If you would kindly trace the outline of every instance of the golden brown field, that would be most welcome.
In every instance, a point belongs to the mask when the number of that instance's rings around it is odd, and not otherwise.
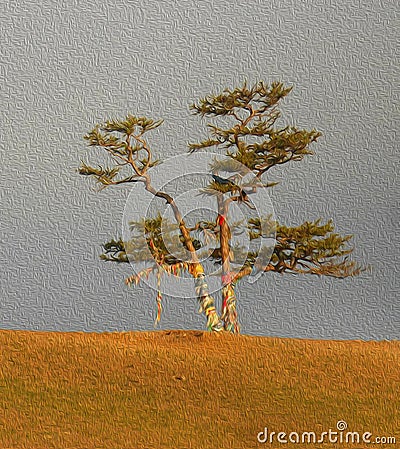
[[[267,442],[263,444],[257,441],[257,434],[267,426],[270,432],[293,432],[314,431],[318,435],[331,429],[336,431],[336,423],[343,419],[348,425],[347,431],[369,432],[374,436],[395,436],[398,444],[380,444],[382,448],[396,448],[400,442],[400,342],[324,341],[209,334],[197,331],[171,331],[112,333],[71,333],[12,331],[0,331],[0,449],[8,449],[79,449],[194,448],[198,449],[219,448],[362,448],[375,445],[325,442],[317,444]]]

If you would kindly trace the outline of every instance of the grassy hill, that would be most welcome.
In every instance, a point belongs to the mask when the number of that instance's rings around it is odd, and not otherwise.
[[[337,421],[344,420],[348,426],[346,431],[371,432],[371,442],[377,436],[396,436],[397,444],[384,444],[380,447],[395,448],[400,442],[400,342],[329,341],[285,339],[247,336],[218,335],[195,331],[173,331],[106,333],[73,333],[10,331],[0,331],[0,448],[31,449],[48,448],[67,449],[205,448],[335,448],[364,448],[368,444],[336,443],[297,443],[257,442],[257,434],[267,427],[269,432],[286,432],[286,439],[291,432],[315,432],[318,439],[323,431],[336,431]]]

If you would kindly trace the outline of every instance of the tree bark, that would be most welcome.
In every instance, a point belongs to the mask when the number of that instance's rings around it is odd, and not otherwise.
[[[209,293],[208,285],[205,279],[204,269],[198,258],[188,229],[187,228],[179,209],[171,196],[164,192],[157,191],[152,185],[151,187],[150,179],[146,176],[146,190],[158,197],[165,199],[167,203],[171,206],[176,220],[184,240],[185,248],[191,253],[190,274],[195,278],[195,290],[198,301],[200,305],[200,311],[205,313],[207,320],[207,330],[218,332],[224,329],[224,327],[215,307],[215,302],[213,298]]]
[[[229,202],[225,202],[222,196],[218,198],[218,203],[219,215],[218,220],[220,228],[220,243],[222,263],[222,272],[221,276],[222,292],[222,311],[221,318],[224,324],[224,329],[229,332],[236,333],[240,333],[240,327],[237,316],[236,303],[236,298],[232,276],[230,269],[230,262],[231,252],[230,245],[231,233],[228,222],[228,206]]]

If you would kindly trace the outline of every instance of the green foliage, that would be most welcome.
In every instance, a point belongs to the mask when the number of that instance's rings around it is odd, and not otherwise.
[[[313,222],[306,222],[298,226],[290,227],[274,222],[269,216],[262,219],[258,218],[248,219],[247,230],[251,241],[261,238],[275,238],[275,244],[271,257],[266,257],[270,250],[261,246],[258,250],[250,251],[238,246],[231,248],[231,259],[240,261],[243,266],[238,269],[249,267],[253,268],[257,260],[269,260],[268,265],[260,268],[265,271],[303,273],[316,274],[337,277],[353,276],[359,274],[364,269],[347,260],[338,259],[349,254],[354,250],[346,245],[352,237],[351,235],[343,236],[333,232],[334,227],[331,219],[323,225],[320,218]],[[159,214],[154,218],[148,218],[131,223],[135,232],[130,242],[112,240],[104,245],[105,253],[100,256],[104,260],[119,262],[145,262],[154,264],[154,262],[166,272],[171,273],[180,263],[182,268],[187,255],[183,250],[183,239],[181,235],[177,235],[179,227],[172,223],[164,222]],[[196,233],[208,230],[216,242],[219,238],[219,230],[214,222],[198,222],[196,227],[191,229],[191,235],[197,251],[205,244],[196,237]],[[208,254],[208,258],[216,264],[222,266],[221,248],[217,246],[214,251]],[[241,222],[231,224],[232,232],[240,232]],[[251,273],[247,270],[245,276]]]
[[[152,270],[160,270],[170,274],[180,275],[190,267],[187,262],[188,254],[184,246],[184,240],[177,224],[170,222],[159,214],[155,217],[151,218],[147,217],[137,221],[130,221],[130,227],[132,234],[130,240],[125,242],[121,239],[117,240],[111,240],[103,245],[104,252],[100,257],[102,260],[123,263],[139,263],[144,262],[151,265]],[[215,223],[199,222],[195,228],[191,229],[192,241],[196,250],[200,249],[203,245],[201,241],[195,237],[195,232],[199,231],[208,230],[215,226]],[[137,278],[131,276],[131,282],[136,282]]]
[[[200,143],[190,144],[189,145],[190,152],[193,152],[200,149],[208,148],[213,146],[218,145],[221,143],[223,143],[223,140],[212,139],[208,139]]]
[[[364,270],[353,262],[349,262],[346,258],[340,261],[340,257],[350,254],[354,250],[346,245],[351,239],[352,235],[342,236],[333,232],[334,228],[332,219],[321,226],[321,218],[313,222],[306,222],[298,226],[290,227],[275,223],[276,242],[270,262],[269,267],[264,267],[266,271],[304,273],[323,275],[337,277],[344,277],[357,275]],[[262,220],[257,218],[247,220],[250,239],[254,240],[262,237],[261,224]],[[252,253],[246,263],[252,267],[258,253]]]
[[[129,263],[128,257],[126,253],[125,244],[121,238],[117,240],[112,240],[108,242],[103,245],[104,253],[100,255],[100,258],[105,261],[111,261],[121,263]]]
[[[108,133],[115,132],[121,133],[127,135],[131,135],[135,134],[139,129],[139,135],[141,135],[145,132],[155,129],[163,123],[163,120],[154,121],[154,120],[144,117],[137,117],[133,115],[129,114],[125,120],[113,120],[107,121],[105,125],[103,125],[102,130]]]
[[[239,187],[233,183],[227,184],[222,184],[215,181],[211,181],[208,186],[200,190],[201,193],[204,194],[213,196],[217,196],[222,193],[222,194],[229,193],[234,193],[239,191]]]
[[[282,164],[291,161],[301,161],[305,155],[311,155],[314,153],[307,147],[318,138],[321,134],[314,130],[310,131],[300,130],[294,127],[288,127],[280,130],[270,130],[264,134],[268,135],[268,139],[258,143],[246,144],[240,142],[236,151],[227,151],[228,155],[257,173],[261,174],[265,172],[275,165]]]
[[[207,96],[189,107],[196,114],[221,120],[207,125],[209,136],[202,141],[188,144],[189,152],[216,148],[223,151],[225,159],[213,159],[210,168],[212,180],[200,193],[213,196],[218,200],[219,214],[215,222],[200,221],[191,228],[187,227],[172,196],[153,187],[149,169],[159,163],[144,136],[146,132],[157,129],[164,121],[130,115],[121,120],[112,120],[96,125],[85,137],[89,146],[106,151],[114,163],[113,167],[93,167],[83,162],[79,170],[81,175],[94,177],[102,187],[142,181],[144,189],[167,202],[172,208],[177,223],[171,223],[159,215],[131,222],[132,237],[129,241],[111,240],[103,245],[104,253],[100,256],[102,260],[120,263],[141,262],[147,267],[126,279],[126,284],[138,283],[144,277],[156,274],[158,284],[163,273],[179,275],[189,273],[196,278],[196,294],[210,326],[215,330],[220,329],[220,319],[224,320],[224,329],[237,328],[234,288],[238,280],[257,271],[331,276],[341,278],[357,275],[366,269],[347,259],[353,250],[348,244],[352,237],[335,234],[332,219],[321,225],[321,219],[291,227],[280,224],[271,217],[251,218],[247,216],[247,226],[241,222],[227,223],[227,212],[232,201],[241,202],[254,209],[249,196],[261,188],[273,187],[278,183],[262,181],[262,176],[273,167],[293,161],[302,161],[306,155],[313,155],[310,146],[322,135],[316,129],[308,130],[287,125],[282,127],[277,125],[280,115],[278,108],[280,102],[293,90],[280,82],[274,82],[269,86],[261,81],[249,88],[246,82],[240,87],[223,90],[221,94]],[[221,279],[229,279],[229,307],[225,297],[221,318],[216,313],[212,297],[207,292],[207,286],[202,275],[204,271],[201,258],[221,266]],[[250,243],[246,248],[231,243],[232,234],[248,231]],[[161,311],[161,292],[157,291],[158,319]],[[216,241],[213,252],[207,246],[211,240]],[[272,240],[275,245],[264,245],[264,239]],[[197,253],[189,254],[189,248]]]
[[[309,131],[290,126],[282,128],[273,128],[280,114],[277,108],[277,103],[290,92],[291,88],[285,88],[282,83],[272,83],[269,88],[261,82],[248,89],[245,82],[244,87],[231,90],[227,89],[220,95],[206,97],[197,104],[191,106],[195,113],[205,116],[231,116],[236,123],[232,126],[227,128],[222,128],[212,124],[208,124],[212,137],[199,143],[189,143],[189,152],[212,147],[222,147],[228,156],[252,170],[256,175],[260,176],[275,165],[281,164],[291,161],[300,161],[305,155],[313,154],[308,148],[311,143],[316,141],[322,134],[314,130]],[[248,142],[248,137],[257,138],[258,141]]]
[[[83,162],[79,170],[80,174],[94,177],[104,188],[108,186],[134,182],[143,182],[142,176],[145,175],[148,169],[160,163],[159,159],[153,160],[152,153],[147,143],[143,137],[143,134],[160,126],[164,120],[155,121],[145,117],[137,117],[133,115],[129,115],[123,120],[114,120],[108,121],[104,124],[98,124],[87,134],[83,138],[88,141],[88,146],[103,149],[108,153],[114,163],[114,168],[95,168],[88,165]],[[134,174],[126,177],[116,178],[121,169],[128,167],[134,170]]]
[[[293,90],[276,81],[269,86],[260,82],[249,88],[245,82],[240,88],[226,89],[220,94],[206,96],[190,107],[195,114],[212,117],[229,116],[236,123],[224,128],[208,123],[211,137],[199,143],[189,144],[189,152],[219,146],[225,150],[226,159],[214,159],[210,168],[213,174],[222,172],[233,173],[232,181],[219,182],[215,178],[200,193],[217,197],[226,194],[233,196],[239,201],[243,196],[243,189],[247,187],[249,193],[254,192],[259,188],[272,187],[278,183],[263,183],[260,177],[272,167],[292,161],[301,161],[304,156],[314,154],[308,147],[322,135],[318,131],[299,129],[293,126],[275,127],[280,115],[277,104]],[[343,237],[333,232],[333,225],[331,221],[322,226],[319,219],[313,223],[307,222],[297,227],[286,227],[277,223],[271,223],[271,217],[267,217],[268,223],[266,227],[270,237],[272,230],[276,233],[276,244],[268,271],[312,272],[316,270],[327,275],[350,274],[357,273],[358,267],[351,271],[348,264],[338,261],[339,257],[349,254],[352,250],[344,246],[352,236]],[[152,160],[152,153],[142,136],[146,132],[160,126],[163,121],[129,115],[123,120],[111,120],[102,125],[98,125],[85,137],[91,146],[102,147],[114,157],[119,157],[123,162],[114,168],[93,168],[83,163],[80,174],[93,176],[104,186],[126,182],[142,181],[141,175],[158,162]],[[133,240],[124,244],[120,241],[110,246],[104,246],[105,252],[102,256],[103,260],[124,261],[128,260],[154,262],[161,266],[170,267],[185,260],[185,243],[178,224],[162,223],[161,216],[132,223],[137,231]],[[215,223],[199,223],[189,233],[196,250],[203,246],[199,234],[206,240],[211,238],[219,241],[219,232]],[[261,220],[250,218],[248,222],[248,232],[251,241],[263,237]],[[136,162],[133,176],[115,180],[121,165],[127,165],[133,158]],[[251,250],[245,260],[245,266],[252,267],[260,253]],[[216,263],[222,263],[218,246],[209,257]],[[251,180],[241,181],[249,173],[253,174]],[[236,253],[243,257],[242,248],[235,248]],[[146,157],[137,156],[143,151]]]
[[[213,158],[213,160],[210,164],[210,168],[211,172],[215,174],[220,172],[224,172],[233,173],[238,176],[243,177],[251,171],[245,167],[240,163],[234,159],[226,157],[222,159]]]
[[[115,177],[119,171],[119,167],[109,168],[104,168],[100,166],[96,168],[89,166],[82,162],[81,166],[79,169],[79,174],[86,176],[94,176],[98,183],[102,184],[104,188],[112,184]]]
[[[293,88],[285,88],[282,82],[273,82],[269,88],[261,81],[249,89],[247,85],[246,81],[241,88],[236,88],[232,90],[225,89],[222,94],[214,96],[210,95],[200,100],[199,104],[193,104],[189,107],[195,113],[204,116],[230,115],[236,108],[244,109],[249,108],[250,103],[255,103],[259,105],[260,112],[264,112],[276,104],[279,100],[287,95]]]

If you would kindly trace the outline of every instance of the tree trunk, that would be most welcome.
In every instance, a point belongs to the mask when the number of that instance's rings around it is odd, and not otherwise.
[[[205,279],[205,275],[201,264],[197,264],[194,268],[192,273],[195,279],[195,288],[197,299],[200,305],[200,312],[204,312],[207,318],[207,328],[209,331],[213,331],[217,332],[223,330],[224,326],[216,310],[214,303],[214,299],[210,295],[208,291],[208,286]]]
[[[234,288],[234,284],[232,282],[228,282],[222,289],[222,296],[223,300],[221,320],[222,318],[224,325],[224,329],[229,332],[236,333],[240,333],[240,325],[238,321],[236,306],[236,297]]]
[[[148,174],[145,178],[146,180],[145,185],[146,190],[158,197],[165,199],[167,203],[171,206],[176,220],[179,226],[182,235],[184,239],[185,248],[191,253],[191,273],[195,279],[195,288],[197,299],[200,305],[200,312],[204,312],[207,318],[207,329],[210,331],[219,331],[223,329],[223,325],[215,307],[214,299],[210,296],[207,283],[205,279],[204,269],[197,256],[189,231],[177,206],[173,198],[165,192],[157,191],[151,184]]]
[[[207,329],[210,331],[215,331],[217,332],[223,330],[223,324],[216,310],[213,297],[209,293],[208,286],[206,281],[203,267],[196,254],[195,249],[188,230],[179,212],[172,204],[173,208],[182,234],[184,238],[186,248],[191,252],[192,262],[192,268],[191,273],[195,279],[195,290],[198,301],[200,305],[200,312],[204,312],[207,318]]]
[[[228,203],[223,202],[223,197],[218,197],[219,215],[218,219],[220,227],[220,241],[222,264],[222,272],[221,276],[222,290],[222,311],[221,318],[224,324],[224,329],[229,332],[236,333],[240,333],[240,328],[237,316],[236,305],[236,297],[232,280],[232,276],[230,270],[230,256],[231,252],[230,247],[230,242],[231,234],[227,219],[228,213]]]

